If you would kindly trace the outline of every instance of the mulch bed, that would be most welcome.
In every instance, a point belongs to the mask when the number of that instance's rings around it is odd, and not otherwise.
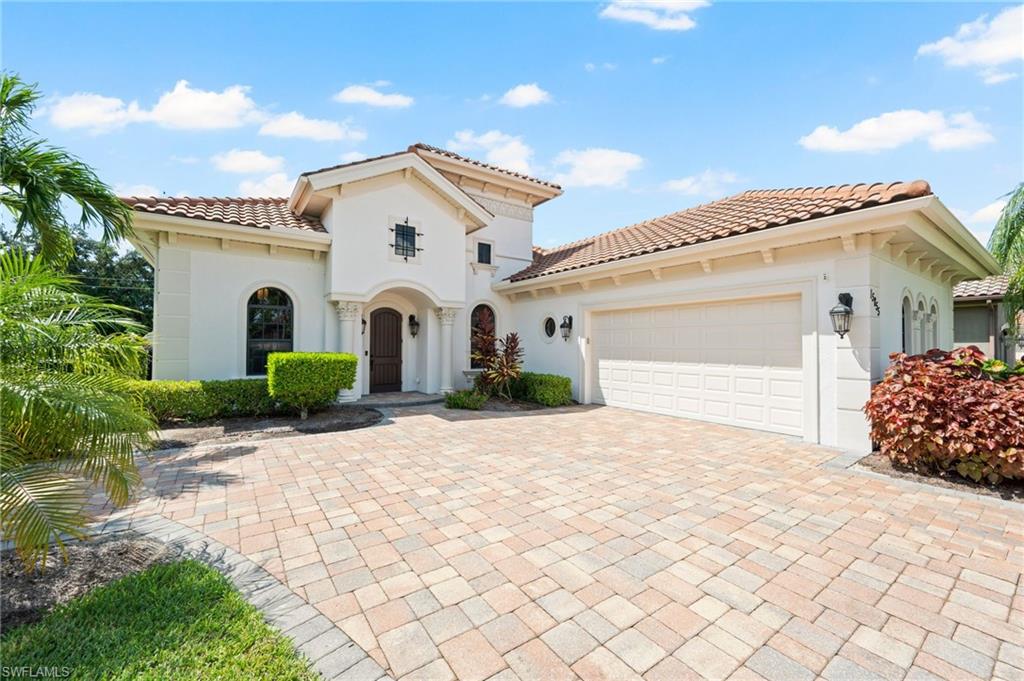
[[[309,415],[304,421],[297,416],[263,417],[244,417],[212,420],[196,423],[179,423],[163,424],[164,428],[160,431],[156,449],[168,449],[210,444],[227,444],[240,442],[289,437],[310,434],[346,431],[376,425],[383,417],[381,413],[374,409],[352,406],[339,406]]]
[[[954,471],[943,473],[910,469],[894,465],[891,460],[880,452],[876,451],[859,460],[858,464],[872,471],[893,477],[939,487],[1024,503],[1024,481],[1020,480],[1005,481],[997,486],[979,483],[963,477]]]
[[[125,576],[143,571],[152,564],[173,559],[175,555],[160,543],[129,531],[97,540],[80,542],[74,541],[66,543],[67,562],[56,546],[51,547],[44,570],[26,571],[23,563],[12,550],[0,552],[0,610],[3,614],[2,627],[4,633],[15,627],[37,621],[54,607]]]
[[[549,407],[535,403],[516,400],[508,400],[496,397],[490,397],[481,409],[483,411],[513,412],[524,411],[533,411],[546,409]]]

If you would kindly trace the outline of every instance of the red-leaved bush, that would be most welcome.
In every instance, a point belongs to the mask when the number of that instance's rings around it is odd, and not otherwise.
[[[873,387],[871,397],[864,409],[871,422],[871,437],[890,459],[906,466],[944,471],[955,470],[961,475],[977,481],[985,479],[994,484],[1004,479],[1024,478],[1024,364],[1013,370],[997,360],[987,360],[978,348],[972,346],[951,351],[932,350],[923,355],[892,354],[884,379]]]

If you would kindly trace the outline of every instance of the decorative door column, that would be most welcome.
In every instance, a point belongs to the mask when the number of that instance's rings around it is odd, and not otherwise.
[[[356,343],[360,336],[357,330],[357,323],[360,319],[361,307],[359,303],[348,301],[335,301],[340,324],[339,331],[339,344],[338,351],[355,354],[357,361],[356,376],[352,389],[342,389],[339,393],[337,401],[342,404],[356,401],[360,395],[361,361],[362,351],[356,348]]]
[[[457,310],[453,308],[436,308],[435,312],[441,324],[441,333],[440,344],[441,358],[440,393],[445,394],[453,392],[452,366],[453,352],[453,326]]]

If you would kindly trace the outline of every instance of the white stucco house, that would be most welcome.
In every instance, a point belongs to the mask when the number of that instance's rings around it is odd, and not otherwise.
[[[357,382],[344,401],[377,391],[445,392],[468,385],[472,325],[486,307],[495,315],[498,334],[516,330],[524,341],[526,369],[570,376],[579,402],[612,405],[782,433],[818,443],[860,450],[869,448],[867,424],[861,410],[873,382],[883,375],[889,352],[953,346],[953,284],[996,273],[996,262],[923,182],[751,191],[555,248],[534,247],[533,211],[563,193],[559,186],[418,143],[401,152],[303,173],[288,198],[125,198],[136,212],[134,244],[155,267],[154,379],[204,379],[262,375],[267,352],[276,350],[347,351],[361,358]],[[842,337],[834,332],[830,313],[841,293],[853,297],[850,330]],[[560,327],[571,322],[566,339]]]

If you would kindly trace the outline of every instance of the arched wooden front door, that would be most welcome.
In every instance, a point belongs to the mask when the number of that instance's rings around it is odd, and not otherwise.
[[[370,325],[370,393],[401,391],[402,387],[402,317],[398,312],[390,308],[381,308],[371,312]]]

